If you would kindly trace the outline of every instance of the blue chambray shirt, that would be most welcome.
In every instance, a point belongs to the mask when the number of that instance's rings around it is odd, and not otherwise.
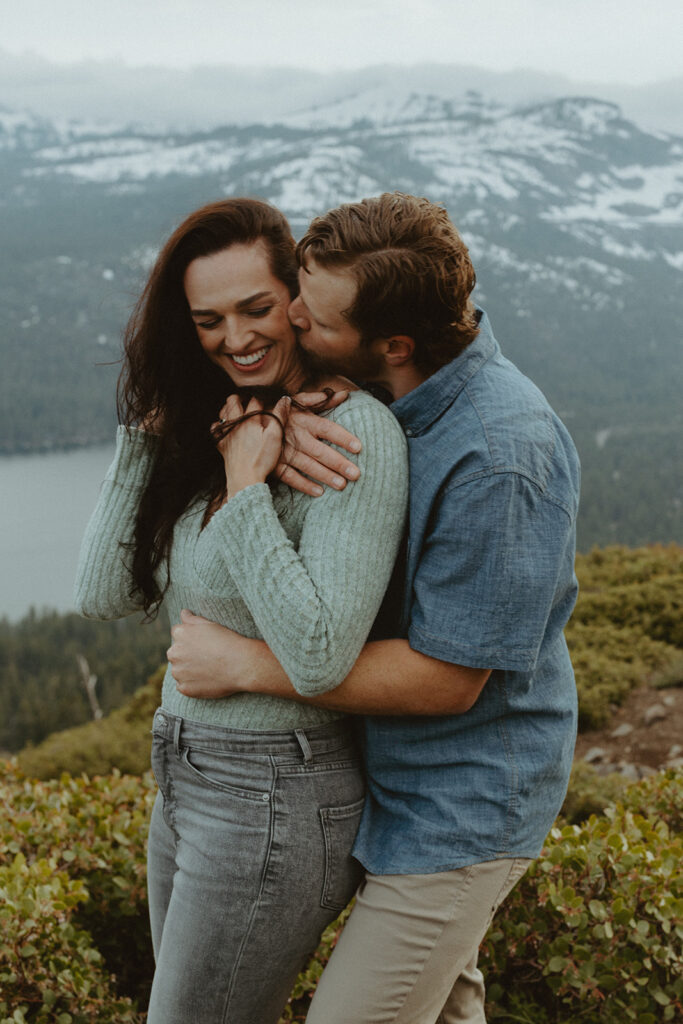
[[[402,631],[413,649],[447,662],[493,670],[473,708],[464,714],[439,717],[366,717],[363,729],[369,793],[353,854],[374,874],[439,872],[497,858],[537,856],[565,796],[575,743],[577,716],[576,685],[563,631],[578,594],[574,566],[579,480],[579,459],[569,434],[536,386],[502,355],[485,313],[480,312],[480,334],[461,355],[391,406],[407,434],[410,460],[410,515]]]

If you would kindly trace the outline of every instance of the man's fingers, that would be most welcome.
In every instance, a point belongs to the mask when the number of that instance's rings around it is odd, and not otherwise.
[[[323,494],[323,488],[294,469],[289,465],[281,463],[276,468],[276,473],[278,477],[282,482],[296,490],[314,497],[318,497]]]
[[[353,453],[359,453],[362,447],[360,440],[354,435],[339,424],[312,413],[292,410],[289,420],[297,439],[303,443],[305,438],[312,436],[325,440]]]
[[[362,446],[360,440],[349,431],[339,424],[327,419],[323,417],[318,417],[315,430],[316,436],[353,453],[357,453],[361,451]]]
[[[290,466],[324,485],[329,486],[337,490],[343,490],[350,475],[347,466],[354,470],[357,479],[359,472],[357,468],[336,452],[337,458],[330,458],[331,448],[320,443],[322,454],[311,448],[306,451],[286,449],[285,456]]]
[[[357,480],[360,476],[360,469],[340,452],[326,444],[308,436],[306,440],[306,446],[296,447],[287,444],[284,457],[292,465],[299,470],[305,472],[323,483],[334,486],[330,475],[340,475],[347,480]]]
[[[342,404],[348,397],[350,391],[345,390],[334,391],[331,397],[325,392],[303,392],[297,393],[294,397],[297,403],[308,408],[312,408],[325,402],[325,409],[332,409]]]

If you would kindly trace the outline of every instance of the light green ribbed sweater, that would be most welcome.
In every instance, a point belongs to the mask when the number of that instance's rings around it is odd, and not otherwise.
[[[357,460],[363,474],[341,492],[326,488],[323,496],[314,499],[279,484],[273,491],[265,484],[252,485],[237,493],[201,528],[206,503],[195,502],[176,523],[171,554],[171,582],[164,599],[171,624],[177,623],[183,607],[250,637],[265,639],[300,695],[313,696],[334,688],[348,673],[365,642],[390,577],[404,523],[408,488],[406,443],[399,424],[385,407],[364,392],[354,392],[343,405],[328,415],[360,438],[364,447]],[[130,541],[138,503],[152,464],[156,440],[151,434],[119,427],[117,449],[83,539],[75,587],[76,607],[86,618],[111,619],[128,615],[139,607],[130,596],[130,579],[121,542]],[[169,712],[191,720],[239,729],[281,730],[327,722],[335,713],[284,699],[247,693],[215,700],[188,698],[178,692],[169,667],[164,678],[162,704]]]

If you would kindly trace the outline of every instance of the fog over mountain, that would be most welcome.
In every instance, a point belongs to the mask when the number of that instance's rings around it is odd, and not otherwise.
[[[683,77],[642,86],[599,84],[531,70],[492,72],[471,65],[419,64],[412,66],[384,65],[357,70],[322,73],[301,67],[268,69],[227,66],[198,66],[188,70],[157,67],[128,66],[121,61],[91,61],[62,65],[30,53],[19,56],[0,49],[0,104],[50,117],[143,124],[158,128],[204,129],[227,123],[271,122],[318,104],[325,104],[378,88],[433,94],[448,100],[460,99],[469,89],[508,103],[527,103],[571,95],[584,95],[618,103],[627,117],[648,128],[683,133]]]

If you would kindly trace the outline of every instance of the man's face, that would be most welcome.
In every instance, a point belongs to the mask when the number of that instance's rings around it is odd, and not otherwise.
[[[300,295],[289,305],[289,318],[298,331],[301,346],[321,368],[368,380],[379,379],[384,363],[374,344],[361,344],[361,333],[348,322],[344,314],[353,306],[357,289],[356,283],[349,270],[328,270],[310,260],[299,272]]]

